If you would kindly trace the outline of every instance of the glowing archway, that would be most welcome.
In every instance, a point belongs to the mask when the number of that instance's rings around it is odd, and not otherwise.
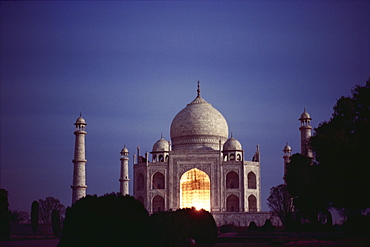
[[[210,180],[208,175],[204,172],[196,168],[186,171],[181,177],[180,182],[180,208],[189,208],[194,207],[197,209],[204,209],[210,212]]]

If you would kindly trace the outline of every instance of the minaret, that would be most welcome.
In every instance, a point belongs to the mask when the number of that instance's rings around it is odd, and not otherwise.
[[[312,152],[312,151],[309,146],[308,142],[310,137],[311,137],[312,127],[310,126],[310,122],[312,119],[308,113],[307,114],[306,109],[304,109],[304,111],[301,115],[300,119],[299,119],[301,123],[301,127],[299,129],[301,132],[301,155],[312,158],[313,157]]]
[[[75,143],[74,158],[72,162],[74,163],[73,180],[73,185],[71,186],[72,190],[72,205],[81,198],[86,196],[86,180],[85,165],[87,161],[85,158],[85,136],[87,132],[85,130],[85,126],[87,125],[80,113],[80,117],[77,119],[75,124],[76,128],[74,135],[76,136]]]
[[[284,183],[285,181],[286,171],[286,167],[287,165],[290,161],[292,150],[292,148],[287,144],[289,143],[287,143],[283,150],[284,154],[283,158],[284,160]]]
[[[120,180],[119,178],[120,184],[120,194],[124,196],[129,194],[129,180],[128,175],[129,177],[128,170],[128,159],[129,161],[128,155],[129,153],[127,148],[125,147],[120,151],[121,156],[120,161],[121,159],[121,167]]]

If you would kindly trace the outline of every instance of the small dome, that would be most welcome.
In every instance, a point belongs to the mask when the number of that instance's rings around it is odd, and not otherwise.
[[[291,152],[292,150],[292,149],[287,143],[283,150],[285,152]]]
[[[309,112],[308,114],[304,108],[304,111],[301,115],[300,119],[298,120],[305,120],[306,119],[311,120],[311,118],[309,114]]]
[[[230,138],[224,143],[223,147],[223,151],[241,151],[242,149],[242,147],[239,141],[232,137]]]
[[[120,153],[122,154],[123,153],[128,153],[128,150],[125,146],[121,151]]]
[[[83,119],[81,115],[80,116],[76,121],[76,124],[85,124],[86,126],[86,121]]]
[[[167,151],[165,152],[169,151],[169,144],[167,140],[166,142],[166,140],[162,138],[156,142],[153,146],[152,152],[160,152]]]

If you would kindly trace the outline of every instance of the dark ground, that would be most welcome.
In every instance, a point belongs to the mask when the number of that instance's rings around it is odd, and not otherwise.
[[[0,242],[0,246],[3,247],[57,247],[59,240],[60,239],[39,239],[35,238],[37,239],[17,239],[6,241],[4,241]]]
[[[346,236],[340,233],[298,233],[275,232],[271,233],[242,233],[244,234],[229,233],[223,234],[219,236],[218,243],[213,247],[261,247],[282,246],[286,247],[297,246],[319,247],[323,246],[342,247],[361,247],[370,246],[370,236],[366,237]],[[32,237],[24,237],[20,238],[13,238],[12,240],[0,242],[0,247],[57,247],[59,240],[60,239],[39,237],[34,238]]]
[[[252,232],[239,234],[233,233],[228,233],[219,235],[218,242],[215,247],[250,247],[254,246],[258,247],[267,246],[279,246],[290,247],[295,246],[318,247],[324,246],[341,247],[357,247],[370,246],[370,236],[349,236],[342,233],[298,233],[276,232],[268,233]]]

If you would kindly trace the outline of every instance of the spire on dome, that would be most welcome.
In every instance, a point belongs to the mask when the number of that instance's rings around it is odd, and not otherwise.
[[[197,88],[198,86],[197,92],[197,96],[200,96],[200,82],[198,79],[197,85],[198,83]]]

